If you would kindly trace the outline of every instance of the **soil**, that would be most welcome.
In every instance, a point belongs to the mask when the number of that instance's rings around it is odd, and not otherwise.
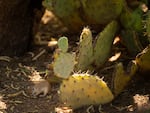
[[[53,53],[56,47],[52,46],[47,47],[47,41],[57,40],[57,38],[61,36],[66,32],[66,28],[62,27],[62,24],[49,12],[43,17],[45,21],[41,22],[38,33],[35,37],[35,43],[32,47],[31,50],[21,57],[12,57],[14,58],[6,57],[1,57],[0,64],[0,113],[55,113],[57,109],[62,109],[56,113],[69,113],[70,108],[63,108],[59,101],[59,98],[57,92],[59,88],[59,83],[51,84],[51,89],[49,93],[45,97],[41,97],[33,98],[30,94],[28,87],[32,85],[30,78],[36,71],[40,73],[41,77],[45,78],[47,70],[49,74],[46,76],[52,76],[52,71],[49,67],[53,60]],[[142,73],[138,73],[132,80],[126,89],[111,102],[107,104],[99,106],[86,106],[79,109],[72,111],[75,113],[150,113],[150,105],[149,101],[150,91],[150,80],[149,73],[144,74]],[[106,77],[105,78],[108,83],[111,78],[107,75],[109,75],[113,72],[113,68],[108,68],[115,64],[106,63],[103,68],[97,73]],[[76,35],[69,35],[69,44],[70,42],[73,49],[76,44],[75,40],[80,36]],[[121,60],[122,62],[123,56]]]

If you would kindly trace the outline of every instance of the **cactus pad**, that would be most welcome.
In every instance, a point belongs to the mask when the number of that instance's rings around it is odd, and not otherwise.
[[[94,25],[99,24],[105,25],[107,24],[118,17],[120,14],[122,10],[123,4],[123,0],[110,0],[109,2],[105,0],[80,0],[82,4],[83,10],[85,14],[86,21],[91,24],[96,24]]]
[[[109,2],[105,0],[44,0],[43,3],[44,6],[48,9],[52,11],[63,23],[65,25],[70,29],[70,32],[80,32],[78,31],[82,29],[82,27],[87,25],[92,26],[95,28],[102,28],[107,24],[112,21],[112,20],[117,19],[121,12],[123,7],[123,0],[110,0]]]
[[[59,38],[58,42],[58,46],[61,51],[63,52],[67,52],[68,50],[68,38],[66,37],[63,37]]]
[[[131,79],[135,74],[137,70],[137,66],[135,62],[133,61],[131,62],[130,62],[128,66],[128,70],[126,71],[125,71],[123,66],[122,63],[120,63],[116,64],[115,70],[113,74],[112,86],[113,92],[115,95],[116,96],[122,92],[123,90],[128,84]]]
[[[92,38],[92,34],[90,30],[91,29],[85,28],[84,28],[82,32],[80,37],[79,52],[77,60],[78,64],[77,65],[77,70],[83,70],[81,71],[88,69],[89,69],[89,65],[93,62],[93,51]]]
[[[148,46],[140,53],[136,56],[136,62],[139,67],[141,70],[142,71],[150,71],[150,45]]]
[[[79,108],[86,105],[89,105],[94,104],[92,105],[104,104],[110,102],[114,98],[113,95],[105,82],[101,79],[96,76],[92,76],[88,74],[75,74],[71,76],[66,80],[63,80],[63,81],[60,87],[60,101],[67,104],[66,105],[66,106],[70,106],[74,109]]]
[[[143,49],[140,41],[138,36],[137,32],[136,32],[132,30],[126,30],[121,32],[122,38],[121,36],[122,40],[123,44],[124,42],[124,46],[125,44],[129,52],[132,56],[136,56],[137,54],[138,53]]]
[[[97,39],[96,44],[94,48],[94,60],[95,60],[94,64],[98,67],[102,66],[107,60],[109,58],[109,54],[111,50],[111,47],[113,43],[114,37],[115,39],[115,34],[118,28],[118,23],[116,21],[112,21],[111,23],[107,25],[103,31],[97,36]]]
[[[55,60],[53,66],[54,71],[55,75],[62,78],[66,78],[70,75],[74,68],[75,58],[76,57],[72,54],[68,53],[60,53],[56,59]]]

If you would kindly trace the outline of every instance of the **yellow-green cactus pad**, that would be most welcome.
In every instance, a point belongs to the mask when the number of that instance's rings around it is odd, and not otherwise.
[[[150,71],[150,45],[147,46],[149,47],[147,47],[140,53],[136,56],[136,62],[139,67],[141,70],[142,71]]]
[[[66,104],[66,106],[70,106],[74,109],[82,107],[88,105],[95,105],[104,104],[112,101],[114,97],[107,85],[103,80],[96,76],[94,76],[87,74],[75,74],[71,76],[66,80],[63,80],[63,81],[60,87],[60,101]]]
[[[75,61],[75,55],[68,53],[62,53],[62,51],[54,61],[53,68],[55,75],[62,78],[68,78],[69,75],[70,77],[71,72],[73,72]]]
[[[79,52],[77,60],[77,67],[76,65],[77,70],[83,70],[81,71],[89,69],[89,65],[93,62],[93,51],[92,38],[92,34],[89,28],[84,28],[82,32],[80,37],[79,48]]]
[[[128,65],[128,69],[129,70],[125,71],[123,66],[122,63],[120,63],[116,64],[115,70],[113,74],[112,86],[113,88],[112,87],[114,95],[116,96],[121,93],[128,84],[131,79],[135,74],[137,70],[137,66],[135,61],[133,61]]]

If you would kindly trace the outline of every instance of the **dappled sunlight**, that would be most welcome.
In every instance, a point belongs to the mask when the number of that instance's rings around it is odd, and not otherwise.
[[[72,109],[68,107],[56,107],[55,110],[56,113],[73,113],[73,109]]]
[[[55,40],[50,41],[48,43],[48,47],[55,47],[57,45],[57,41]]]
[[[65,27],[64,26],[58,18],[50,11],[49,10],[45,10],[44,14],[41,19],[41,21],[38,27],[38,30],[34,37],[34,43],[37,45],[47,45],[49,47],[53,47],[57,44],[56,40],[58,39],[55,39],[59,37],[57,36],[67,31],[67,28]]]
[[[114,62],[118,60],[121,56],[122,54],[120,50],[118,51],[119,48],[116,47],[115,49],[116,49],[113,54],[108,60],[110,62]],[[118,36],[116,36],[113,42],[113,45],[118,45],[116,44],[120,43],[120,37]]]
[[[7,109],[7,105],[3,100],[3,95],[2,97],[0,93],[0,112],[2,110],[6,110]]]
[[[111,62],[115,62],[114,61],[118,60],[121,55],[121,52],[117,52],[119,53],[115,53],[115,55],[109,58],[110,63]]]
[[[118,43],[119,41],[120,43],[120,39],[117,35],[117,37],[115,37],[113,44],[114,45]]]
[[[137,110],[150,110],[150,102],[149,95],[145,95],[135,94],[137,95],[133,96],[134,103],[136,104]]]
[[[41,22],[44,24],[48,24],[48,22],[52,20],[54,17],[53,13],[51,11],[45,10],[45,12],[42,18],[41,17]]]

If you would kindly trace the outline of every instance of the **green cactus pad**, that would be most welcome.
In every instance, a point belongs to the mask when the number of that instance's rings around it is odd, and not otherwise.
[[[122,12],[120,17],[120,21],[122,25],[125,29],[134,30],[138,32],[141,32],[142,30],[142,21],[143,11],[142,11],[140,6],[133,10],[135,11],[133,11],[128,7],[126,3],[124,3],[123,11]]]
[[[110,0],[109,2],[105,0],[81,0],[81,1],[85,15],[85,20],[90,24],[96,24],[94,25],[98,24],[105,25],[107,24],[118,17],[120,14],[122,10],[123,4],[123,0]]]
[[[93,51],[92,38],[92,34],[89,28],[84,28],[81,34],[80,39],[79,48],[79,52],[77,60],[77,67],[76,65],[77,70],[83,70],[81,71],[89,69],[89,65],[93,62]]]
[[[60,37],[58,41],[58,48],[63,52],[67,52],[68,50],[68,38],[66,37]]]
[[[62,53],[62,51],[54,61],[53,68],[55,75],[62,78],[68,78],[73,70],[74,69],[75,59],[75,55],[68,53]]]
[[[111,47],[113,43],[114,37],[115,39],[115,34],[118,28],[118,23],[116,21],[112,21],[111,23],[107,25],[103,31],[101,32],[100,33],[97,37],[96,46],[95,44],[94,51],[94,63],[97,67],[101,67],[107,60],[109,57],[111,49]]]
[[[82,107],[88,105],[95,105],[104,104],[109,102],[113,100],[113,95],[105,82],[101,79],[96,76],[94,76],[87,74],[75,74],[71,76],[66,80],[63,80],[63,81],[60,87],[60,92],[59,97],[60,95],[60,100],[61,102],[66,104],[66,106],[70,106],[74,109]]]
[[[126,30],[121,32],[122,38],[121,36],[122,41],[127,48],[129,53],[133,56],[136,56],[137,54],[138,53],[143,50],[141,49],[143,48],[139,39],[137,32],[136,32],[132,30]]]

